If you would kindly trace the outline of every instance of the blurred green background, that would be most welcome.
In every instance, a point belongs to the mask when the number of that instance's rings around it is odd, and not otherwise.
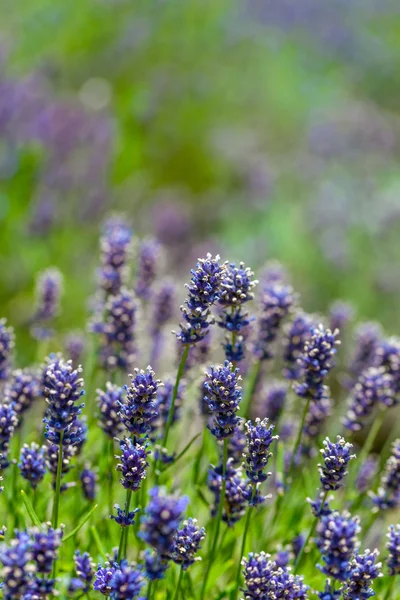
[[[26,326],[31,314],[35,273],[49,265],[58,265],[65,275],[65,292],[60,326],[63,331],[84,327],[98,256],[98,229],[106,213],[115,210],[126,212],[138,236],[158,235],[169,249],[175,265],[187,270],[197,254],[220,249],[225,259],[244,260],[256,270],[267,260],[275,257],[285,263],[308,311],[324,311],[337,297],[353,301],[359,319],[379,319],[391,333],[399,333],[400,239],[400,174],[398,166],[400,151],[400,12],[398,3],[390,0],[247,0],[171,0],[82,0],[78,3],[61,0],[0,1],[0,297],[1,313],[16,327],[25,359],[34,353]]]

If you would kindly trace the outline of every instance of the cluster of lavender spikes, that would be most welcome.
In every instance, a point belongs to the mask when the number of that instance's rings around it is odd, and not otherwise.
[[[12,528],[0,528],[0,552],[2,591],[5,600],[46,600],[59,594],[76,600],[95,591],[111,600],[159,600],[163,597],[197,599],[196,586],[201,583],[199,599],[220,597],[224,584],[231,600],[238,600],[242,591],[245,600],[309,600],[312,594],[301,573],[316,587],[319,600],[368,600],[378,589],[384,600],[394,600],[400,569],[400,528],[392,524],[389,529],[384,575],[377,550],[360,550],[376,519],[393,515],[400,504],[400,440],[396,440],[383,471],[376,457],[368,455],[358,472],[350,468],[353,446],[342,437],[324,439],[320,466],[313,462],[324,428],[330,425],[331,398],[328,379],[338,342],[336,324],[349,328],[350,310],[341,303],[332,307],[330,318],[334,330],[315,327],[312,317],[296,309],[297,298],[280,269],[268,269],[262,278],[258,320],[246,312],[257,290],[252,271],[242,263],[221,263],[219,257],[200,259],[190,281],[178,341],[181,359],[177,375],[164,374],[164,364],[175,361],[175,337],[170,347],[162,333],[173,315],[174,285],[165,279],[156,285],[160,247],[156,240],[141,243],[136,278],[131,277],[132,230],[117,216],[106,223],[102,236],[99,285],[91,327],[99,350],[88,357],[89,343],[66,344],[74,360],[65,360],[62,355],[50,355],[40,373],[34,368],[15,369],[12,329],[0,320],[0,468],[6,469],[2,501],[6,502]],[[369,324],[359,333],[351,364],[341,381],[350,395],[344,426],[352,433],[361,429],[377,408],[390,409],[397,404],[400,383],[400,341],[396,338],[385,339]],[[215,315],[226,336],[223,346],[226,361],[207,368],[201,398],[204,431],[197,432],[196,407],[190,406],[192,390],[197,389],[200,368],[219,347],[209,333]],[[43,284],[35,324],[48,327],[59,311],[60,285]],[[47,446],[31,441],[28,416],[40,410],[42,396],[48,401],[44,418]],[[176,490],[188,491],[192,500],[201,500],[210,516],[207,539],[205,528],[185,513],[190,499]],[[298,397],[306,400],[297,440],[294,436],[294,419],[298,406],[288,393],[289,382],[274,379],[279,373],[292,382]],[[88,365],[88,416],[82,416],[83,379],[77,362],[81,354]],[[311,502],[312,514],[307,511],[299,490],[319,477],[318,497]],[[133,368],[136,360],[144,361],[148,354],[157,361],[165,386],[152,369]],[[52,523],[22,530],[26,518],[38,523],[47,519],[52,507]],[[14,508],[22,482],[25,511]],[[313,575],[315,544],[322,557]],[[267,386],[262,379],[266,360],[271,373]],[[141,324],[141,310],[151,318],[150,326]],[[115,503],[117,492],[126,494],[125,504]],[[378,443],[367,438],[364,454]],[[82,515],[71,514],[81,498]],[[362,532],[366,510],[371,527]],[[77,549],[67,559],[70,539]],[[48,478],[53,501],[44,492]],[[66,536],[58,526],[58,522],[67,522]],[[142,332],[150,333],[150,343],[143,343]],[[196,503],[193,514],[200,518],[203,513]],[[257,523],[267,522],[267,536]],[[173,352],[161,352],[161,341]],[[107,500],[107,510],[95,509]],[[269,552],[253,553],[263,545]],[[334,397],[341,392],[335,381]],[[211,466],[207,457],[218,457]],[[302,527],[312,525],[307,535]]]

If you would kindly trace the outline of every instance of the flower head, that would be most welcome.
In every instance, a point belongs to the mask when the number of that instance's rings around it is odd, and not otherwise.
[[[225,307],[237,307],[253,299],[254,297],[253,289],[258,284],[257,280],[252,279],[254,272],[242,262],[237,266],[233,263],[226,265],[226,269],[221,284],[219,300],[218,299],[219,304]]]
[[[48,405],[45,418],[46,428],[46,437],[53,442],[58,444],[58,440],[53,440],[54,432],[65,432],[73,424],[83,408],[84,404],[76,404],[84,393],[83,389],[83,380],[80,376],[81,372],[81,368],[74,369],[71,362],[60,359],[49,364],[44,379],[44,392]]]
[[[7,323],[6,319],[0,319],[0,382],[7,380],[10,374],[12,363],[12,356],[14,345],[14,331],[11,326],[7,327]]]
[[[337,436],[337,440],[336,443],[332,442],[327,438],[323,441],[324,448],[320,451],[324,459],[324,464],[319,466],[321,484],[324,490],[338,490],[343,484],[343,480],[347,472],[347,467],[350,460],[356,456],[351,454],[352,444],[348,443],[341,436]]]
[[[272,454],[269,450],[271,445],[279,436],[273,436],[274,425],[268,426],[268,419],[261,420],[257,417],[254,426],[250,420],[245,423],[247,443],[247,450],[245,453],[245,462],[246,474],[253,483],[262,482],[268,478],[269,473],[265,473],[265,469]]]
[[[349,513],[345,512],[341,514],[336,511],[320,518],[317,527],[317,545],[322,555],[324,566],[318,565],[319,568],[324,574],[337,580],[345,582],[349,578],[351,571],[350,561],[358,545],[357,536],[360,530],[358,517],[352,517]]]
[[[85,342],[85,338],[83,332],[77,331],[72,331],[68,333],[65,339],[65,343],[66,355],[70,357],[74,366],[77,366],[79,363],[85,350],[86,343]]]
[[[347,413],[344,422],[345,427],[353,432],[361,429],[363,425],[363,421],[372,414],[373,409],[380,404],[391,406],[395,400],[395,391],[393,387],[393,379],[391,375],[385,371],[385,367],[373,367],[371,366],[362,372],[352,391]]]
[[[94,571],[94,563],[91,557],[88,552],[81,553],[79,550],[76,550],[74,554],[75,571],[80,584],[79,588],[84,594],[90,591],[92,582],[95,574]]]
[[[261,311],[258,321],[258,329],[257,338],[255,344],[255,354],[261,360],[267,360],[271,359],[273,355],[271,347],[277,336],[283,321],[291,311],[294,304],[294,296],[292,288],[279,282],[270,282],[265,285],[260,298],[260,307]]]
[[[355,331],[355,344],[352,357],[351,357],[349,366],[350,378],[348,382],[348,387],[353,387],[362,372],[369,367],[372,366],[375,361],[376,353],[382,337],[382,332],[381,327],[378,323],[370,322],[366,322],[360,324]]]
[[[193,344],[199,342],[206,334],[211,323],[209,318],[211,305],[219,300],[221,292],[221,283],[225,275],[226,265],[219,263],[219,256],[213,257],[209,253],[205,259],[199,259],[196,270],[192,270],[192,277],[190,283],[186,285],[188,292],[188,296],[183,307],[180,308],[185,322],[180,325],[181,330],[177,335],[178,340],[183,344]]]
[[[247,480],[244,479],[242,469],[234,469],[232,459],[228,459],[225,476],[226,480],[226,488],[222,518],[227,525],[231,527],[242,518],[249,503],[252,498],[252,487]],[[218,511],[219,502],[223,484],[223,471],[222,466],[215,467],[211,466],[208,472],[208,477],[207,481],[209,489],[214,495],[214,501],[211,510],[212,516],[216,516]]]
[[[155,292],[153,300],[153,309],[151,321],[151,327],[153,335],[155,335],[161,330],[163,326],[167,324],[173,316],[174,312],[175,288],[173,281],[165,280],[159,286]]]
[[[139,249],[138,263],[136,287],[135,288],[136,295],[144,300],[149,300],[151,293],[151,289],[157,274],[157,268],[160,257],[160,243],[153,239],[146,239],[141,242]]]
[[[21,449],[19,462],[18,465],[22,477],[28,481],[29,481],[33,489],[36,489],[37,485],[41,482],[46,472],[45,455],[45,447],[41,447],[35,443],[31,443],[30,445],[24,444]]]
[[[110,518],[114,520],[122,527],[127,527],[133,525],[135,522],[135,515],[140,509],[137,508],[132,511],[127,511],[126,509],[122,509],[118,504],[115,504],[114,507],[117,511],[117,515],[111,515]]]
[[[329,312],[330,321],[329,326],[332,332],[336,330],[342,331],[346,326],[354,317],[354,307],[348,302],[341,300],[337,300],[330,305]]]
[[[196,555],[205,536],[205,529],[197,526],[197,519],[189,519],[183,523],[183,527],[177,531],[173,543],[171,557],[173,561],[181,566],[183,570],[187,570],[196,560],[201,560]]]
[[[83,494],[86,500],[90,501],[94,500],[96,496],[98,475],[96,471],[89,468],[89,466],[85,466],[82,470],[80,476],[80,480],[82,488]]]
[[[36,310],[33,320],[35,324],[32,331],[35,338],[40,339],[51,337],[53,333],[51,329],[47,325],[58,315],[60,307],[60,302],[62,291],[63,278],[61,273],[57,268],[53,267],[41,272],[37,280],[36,291]]]
[[[162,557],[156,552],[146,549],[144,556],[144,565],[146,576],[150,581],[153,581],[162,579],[165,577],[165,573],[169,566],[168,559]]]
[[[123,563],[120,568],[115,570],[110,580],[109,585],[111,592],[110,596],[112,600],[134,600],[138,597],[145,583],[144,572],[139,568],[135,568],[126,563]]]
[[[339,342],[336,338],[337,332],[332,333],[329,329],[325,330],[320,324],[319,328],[313,328],[311,337],[306,341],[303,353],[299,360],[300,365],[304,373],[304,381],[296,386],[296,392],[299,396],[304,397],[311,396],[314,400],[318,400],[324,395],[324,382],[326,377],[333,366],[333,358],[336,352],[336,346]]]
[[[126,388],[127,391],[125,403],[120,403],[120,414],[122,422],[130,433],[136,435],[142,435],[148,433],[151,428],[151,422],[157,416],[156,403],[156,397],[158,388],[162,385],[161,380],[155,378],[155,374],[149,365],[146,371],[135,369],[135,374],[132,378],[130,386]]]
[[[3,470],[9,463],[7,459],[10,439],[11,439],[18,424],[18,419],[13,404],[0,404],[0,465]]]
[[[238,383],[240,379],[237,368],[233,370],[232,364],[226,361],[223,366],[211,367],[209,372],[206,373],[206,379],[204,383],[204,389],[205,391],[204,400],[213,416],[213,424],[209,427],[212,434],[218,439],[223,439],[231,436],[240,419],[236,416],[242,397],[241,392],[241,388]]]
[[[5,397],[4,400],[6,403],[13,404],[14,409],[20,419],[32,404],[35,399],[40,393],[40,383],[36,374],[26,369],[19,369],[12,372],[12,377],[6,384],[4,393]]]
[[[132,230],[124,218],[118,216],[114,216],[107,220],[103,228],[103,233],[100,241],[101,257],[101,268],[99,272],[99,278],[100,286],[106,295],[115,295],[119,293],[122,286],[127,283],[127,277],[128,273],[127,262],[132,250]]]
[[[120,481],[125,488],[134,491],[138,490],[147,473],[146,469],[148,465],[147,456],[151,453],[146,448],[146,446],[139,443],[135,443],[129,438],[126,437],[120,441],[120,447],[122,454],[118,457],[121,462],[117,465],[117,469],[121,471],[122,475]]]
[[[170,555],[173,547],[174,537],[188,503],[188,498],[171,495],[166,495],[161,492],[160,488],[154,487],[150,492],[150,501],[141,520],[142,522],[140,535],[143,540],[157,550],[160,555]]]
[[[388,555],[387,564],[389,572],[389,575],[393,576],[393,577],[400,574],[400,524],[396,525],[391,525],[387,536],[389,541],[387,542],[386,547],[388,551]]]
[[[400,505],[400,439],[396,439],[393,444],[391,456],[388,458],[380,483],[377,494],[371,496],[372,498],[377,510],[382,510],[393,509]]]
[[[312,332],[313,322],[311,316],[305,313],[298,312],[291,323],[289,323],[285,330],[284,346],[283,351],[283,357],[285,365],[283,371],[284,377],[290,380],[295,380],[300,378],[303,373],[303,368],[299,363],[299,359],[303,352],[306,341],[310,338]]]
[[[46,529],[41,529],[37,528],[30,530],[32,535],[33,540],[31,550],[32,554],[32,558],[35,563],[38,572],[49,574],[52,570],[54,561],[58,558],[58,551],[61,544],[62,534],[61,530],[49,527]]]
[[[360,467],[355,484],[357,490],[361,493],[365,492],[369,489],[374,478],[377,472],[378,466],[378,461],[376,456],[369,455]]]
[[[102,430],[111,438],[118,437],[123,431],[123,425],[119,414],[120,406],[123,401],[124,392],[124,388],[118,386],[118,385],[107,382],[105,391],[98,389],[97,392],[97,402],[99,410],[99,424]]]
[[[1,570],[3,588],[2,589],[5,600],[14,600],[22,597],[28,592],[34,567],[29,564],[32,558],[31,547],[32,549],[32,541],[28,533],[16,531],[16,537],[12,539],[9,545],[3,545],[0,549],[0,561],[4,567]]]
[[[104,566],[98,565],[98,568],[95,574],[94,586],[94,590],[99,592],[105,596],[109,596],[111,592],[111,588],[110,583],[115,573],[119,568],[117,563],[111,564],[106,562]]]
[[[381,569],[382,563],[377,563],[376,560],[379,554],[377,550],[372,551],[367,550],[362,554],[356,554],[350,562],[350,576],[349,581],[344,588],[343,595],[343,600],[367,600],[376,594],[370,586],[374,579],[382,576]]]

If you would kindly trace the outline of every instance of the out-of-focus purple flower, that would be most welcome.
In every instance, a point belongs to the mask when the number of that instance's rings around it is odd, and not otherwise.
[[[55,479],[57,474],[59,451],[59,447],[57,444],[53,444],[49,443],[46,450],[46,465],[48,469]],[[70,445],[63,445],[62,450],[62,460],[61,464],[62,468],[62,474],[68,473],[71,467],[71,461],[76,452],[75,447]]]
[[[98,568],[95,574],[94,586],[94,590],[99,592],[105,596],[109,596],[111,593],[111,588],[110,583],[115,573],[119,567],[117,563],[111,564],[106,562],[104,566],[98,565]]]
[[[321,324],[319,327],[312,330],[312,336],[305,342],[304,351],[299,361],[304,373],[304,382],[296,385],[295,390],[300,397],[310,397],[318,401],[324,394],[324,381],[330,371],[334,365],[332,360],[336,352],[336,345],[340,343],[336,338],[337,332],[332,333],[330,329],[324,330]]]
[[[284,382],[277,380],[273,380],[266,385],[265,385],[257,395],[254,410],[256,416],[262,418],[267,418],[275,424],[278,422],[284,408],[287,397],[288,390],[287,386]]]
[[[302,312],[298,312],[291,323],[285,328],[285,332],[283,352],[283,357],[285,364],[283,371],[284,377],[290,380],[300,379],[303,373],[302,367],[299,363],[299,359],[303,352],[306,341],[311,337],[313,325],[313,321],[310,315]]]
[[[256,418],[254,426],[250,420],[245,423],[247,443],[247,449],[245,453],[245,462],[246,474],[250,480],[254,483],[262,482],[266,480],[270,474],[264,471],[272,454],[270,451],[270,447],[273,442],[279,438],[279,436],[273,435],[274,425],[268,426],[268,419],[261,420]]]
[[[305,538],[303,534],[298,534],[292,539],[291,544],[293,552],[296,558],[300,552],[305,542]]]
[[[284,285],[280,282],[270,282],[265,284],[261,293],[260,302],[260,314],[258,318],[258,330],[254,350],[255,354],[259,360],[270,360],[273,356],[271,346],[275,341],[284,320],[293,308],[294,302],[294,295],[293,290],[289,285]]]
[[[307,499],[310,505],[312,514],[317,518],[329,515],[333,512],[330,508],[329,503],[330,499],[325,500],[324,497],[325,495],[322,491],[318,496],[316,500]]]
[[[123,426],[119,412],[121,403],[124,401],[124,388],[118,386],[118,385],[107,382],[105,391],[98,389],[97,392],[97,402],[100,413],[99,414],[99,424],[101,428],[109,437],[114,438],[119,436],[123,431]]]
[[[212,341],[213,337],[210,330],[206,337],[190,347],[186,364],[185,371],[188,371],[196,366],[201,366],[207,363],[212,345]],[[179,353],[181,350],[181,346],[179,342]]]
[[[151,423],[157,416],[156,399],[158,388],[162,386],[161,380],[155,378],[155,374],[149,365],[146,371],[135,369],[135,374],[132,378],[130,386],[126,388],[126,401],[120,404],[120,414],[122,422],[130,433],[134,435],[143,435],[149,432],[151,428]]]
[[[367,492],[370,488],[374,478],[377,472],[378,466],[378,461],[377,457],[371,455],[368,456],[360,467],[355,484],[357,490],[361,493]]]
[[[367,600],[376,594],[370,586],[374,579],[381,577],[383,575],[381,571],[382,563],[377,563],[376,560],[379,554],[378,550],[371,551],[367,550],[362,554],[355,554],[350,563],[350,570],[351,570],[349,582],[347,582],[343,591],[343,600]]]
[[[32,559],[35,563],[37,571],[40,573],[50,574],[52,570],[54,561],[58,558],[58,553],[62,538],[62,530],[58,529],[54,529],[51,527],[47,527],[47,529],[43,528],[42,529],[36,528],[29,530],[32,536],[32,540],[31,553]]]
[[[153,339],[152,342],[152,348],[150,362],[154,365],[161,353],[162,347],[162,328],[170,321],[174,314],[175,290],[174,284],[168,280],[164,280],[155,291],[152,302],[152,311],[150,331]]]
[[[238,383],[241,379],[238,373],[238,369],[233,369],[232,364],[226,361],[223,366],[211,367],[206,374],[206,379],[204,383],[204,387],[205,391],[204,400],[206,402],[213,417],[213,423],[209,427],[212,434],[218,439],[223,439],[231,436],[240,419],[236,416],[240,403],[242,399],[241,388]]]
[[[151,581],[159,580],[165,578],[165,573],[169,566],[168,560],[162,557],[156,552],[146,549],[144,556],[144,567],[147,578]]]
[[[363,371],[374,363],[377,349],[382,337],[382,332],[381,327],[378,323],[372,322],[366,322],[361,324],[356,328],[354,336],[355,338],[353,353],[349,363],[349,370],[350,378],[347,384],[350,388],[354,385]]]
[[[261,272],[261,286],[267,286],[274,283],[279,283],[283,284],[287,282],[289,278],[287,271],[283,264],[276,260],[271,260],[266,263]]]
[[[151,422],[151,428],[153,435],[158,432],[159,435],[162,434],[163,429],[167,421],[171,404],[175,382],[169,377],[167,377],[163,385],[157,389],[156,400],[155,402],[156,406],[155,410],[157,414]],[[185,388],[185,382],[181,380],[177,393],[174,406],[174,412],[172,416],[172,423],[175,423],[180,417],[180,409]]]
[[[241,468],[237,469],[233,467],[232,459],[228,459],[226,469],[226,490],[224,502],[224,508],[222,516],[223,521],[231,528],[234,524],[242,518],[250,500],[252,491],[248,481],[244,479]],[[223,481],[223,474],[222,466],[214,467],[211,466],[208,472],[208,478],[207,482],[210,490],[214,495],[214,501],[211,510],[212,517],[217,515]]]
[[[97,472],[87,466],[82,469],[80,476],[80,480],[84,497],[87,500],[91,502],[95,499],[96,495],[97,482],[98,478]]]
[[[192,229],[191,222],[188,212],[188,207],[186,203],[176,201],[172,200],[163,200],[155,204],[152,216],[152,220],[157,237],[162,243],[168,246],[179,246],[183,244],[187,241]]]
[[[108,298],[101,315],[97,315],[91,325],[91,331],[100,336],[99,345],[99,357],[100,363],[105,369],[113,371],[117,368],[126,371],[132,367],[135,354],[135,332],[137,305],[135,297],[133,293],[122,287],[120,291],[117,295]]]
[[[150,500],[141,519],[141,525],[140,536],[144,541],[155,549],[161,555],[170,555],[173,547],[174,537],[182,518],[182,515],[186,508],[189,500],[186,496],[180,497],[173,495],[166,495],[161,492],[160,488],[154,487],[150,492]]]
[[[290,553],[286,550],[279,550],[276,554],[275,559],[276,566],[282,568],[288,566],[290,559]]]
[[[12,366],[12,357],[14,345],[14,331],[12,327],[7,325],[6,319],[0,319],[0,383],[7,380],[9,378]]]
[[[205,528],[199,528],[197,525],[197,520],[191,518],[183,522],[183,527],[176,532],[173,543],[171,555],[172,561],[181,566],[183,570],[187,570],[195,561],[202,560],[196,556],[201,544],[205,537]]]
[[[369,367],[361,373],[357,382],[353,389],[349,402],[348,409],[344,420],[344,424],[346,428],[352,431],[357,431],[362,429],[364,422],[372,413],[374,408],[380,404],[391,406],[395,400],[395,394],[392,376],[385,371],[385,367]]]
[[[324,490],[338,490],[343,484],[343,480],[347,473],[347,467],[351,459],[356,457],[351,452],[352,444],[346,442],[343,437],[337,436],[337,442],[331,442],[328,437],[323,441],[324,448],[320,450],[325,462],[319,466],[320,478],[321,484]]]
[[[141,242],[139,249],[136,284],[135,289],[136,295],[143,300],[149,300],[152,294],[152,287],[157,275],[157,269],[160,258],[161,250],[160,243],[153,239],[146,239]]]
[[[292,574],[288,569],[277,566],[276,562],[270,560],[270,555],[263,552],[257,554],[251,553],[242,562],[244,569],[243,573],[246,587],[244,590],[244,596],[246,600],[251,600],[269,598],[279,600],[283,599],[292,600],[307,600],[309,587],[303,583],[303,578]]]
[[[335,511],[328,515],[324,516],[318,521],[317,528],[317,545],[322,555],[324,564],[317,566],[324,574],[337,580],[344,582],[348,580],[351,572],[350,561],[354,553],[358,546],[357,535],[360,530],[358,517],[352,517],[348,512],[340,513]]]
[[[218,254],[214,259],[209,253],[205,259],[199,259],[196,270],[192,270],[192,276],[190,284],[187,284],[188,294],[185,305],[180,308],[185,322],[180,324],[180,331],[177,335],[178,340],[183,344],[193,344],[198,342],[204,338],[212,321],[210,319],[210,307],[219,300],[221,291],[221,283],[225,275],[226,265],[220,264]]]
[[[330,305],[329,312],[329,328],[333,331],[337,330],[341,331],[345,329],[348,323],[353,319],[354,315],[354,307],[349,303],[341,300],[337,300]]]
[[[117,469],[122,472],[122,477],[120,481],[123,487],[132,491],[137,491],[140,487],[142,482],[146,477],[147,473],[146,469],[148,465],[147,456],[151,453],[146,448],[146,446],[139,443],[135,443],[129,438],[125,437],[120,443],[121,455],[118,457],[121,462],[117,465]]]
[[[128,276],[129,272],[128,263],[132,250],[132,237],[133,235],[131,227],[127,224],[126,219],[118,215],[114,215],[108,218],[103,227],[102,235],[100,240],[101,260],[101,267],[99,271],[99,279],[100,287],[106,296],[115,296],[119,294],[122,287],[128,283]]]
[[[6,383],[4,391],[4,400],[5,402],[13,405],[14,409],[17,414],[20,426],[24,412],[29,409],[36,397],[38,397],[40,393],[40,383],[37,374],[27,369],[19,369],[14,371],[13,371],[11,379]]]
[[[232,465],[237,466],[241,464],[243,459],[243,454],[246,448],[247,442],[247,438],[242,426],[236,427],[232,435],[229,439],[228,444],[228,456],[232,461]]]
[[[92,559],[88,552],[81,553],[79,550],[76,550],[74,554],[75,571],[80,584],[79,588],[83,593],[87,593],[91,590],[91,586],[95,575],[94,570],[95,567]]]
[[[138,597],[145,582],[144,574],[141,568],[135,568],[124,562],[119,569],[116,569],[111,578],[109,584],[111,592],[110,596],[112,600],[134,600]]]
[[[378,346],[376,350],[374,365],[380,367],[384,367],[389,375],[392,377],[395,394],[400,393],[400,339],[398,338],[392,337],[387,340],[382,341]],[[391,403],[394,404],[395,400]]]
[[[36,290],[36,308],[33,320],[32,334],[37,339],[45,339],[53,336],[53,332],[50,326],[55,317],[58,316],[60,309],[60,303],[62,292],[63,278],[61,273],[56,267],[51,267],[42,272],[37,279]]]
[[[329,390],[327,386],[323,386],[323,394],[321,398],[317,400],[312,399],[310,403],[304,426],[301,447],[302,455],[309,456],[313,451],[314,440],[321,435],[325,424],[332,411],[332,403],[329,394]]]
[[[9,465],[8,459],[7,459],[9,448],[10,439],[11,439],[18,424],[18,418],[16,413],[12,404],[0,404],[0,468],[3,469]]]
[[[67,356],[69,356],[74,366],[77,366],[80,362],[85,349],[86,344],[84,334],[79,331],[71,331],[65,338],[65,347]]]
[[[336,590],[335,592],[332,588],[331,581],[332,580],[328,579],[326,580],[324,591],[318,593],[318,596],[319,600],[339,600],[341,595],[341,590]]]
[[[387,536],[389,541],[387,542],[386,547],[388,551],[388,555],[387,564],[390,576],[395,576],[400,574],[400,524],[396,525],[390,525],[388,534]]]
[[[372,499],[377,511],[378,510],[385,510],[397,508],[400,504],[400,439],[396,439],[393,444],[391,456],[388,459],[383,473],[381,479],[377,494],[372,494]]]
[[[35,443],[31,443],[30,445],[24,444],[21,449],[19,462],[18,465],[22,477],[28,481],[29,481],[33,489],[36,489],[37,485],[41,482],[46,472],[45,455],[45,448]]]
[[[28,592],[31,579],[31,570],[28,564],[32,558],[32,541],[29,535],[25,532],[20,532],[16,531],[16,537],[12,539],[9,545],[3,545],[0,549],[0,561],[3,566],[2,573],[2,590],[5,600],[14,600],[22,597]]]
[[[115,504],[114,507],[116,509],[117,515],[111,515],[110,518],[114,520],[122,527],[127,527],[133,525],[135,522],[135,517],[136,513],[141,509],[137,508],[132,511],[127,511],[126,509],[122,509],[118,504]]]

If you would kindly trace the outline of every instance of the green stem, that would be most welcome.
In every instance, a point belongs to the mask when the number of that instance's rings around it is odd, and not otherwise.
[[[108,449],[106,446],[106,450],[108,457],[108,472],[107,476],[108,480],[108,506],[110,514],[113,514],[114,505],[113,498],[113,474],[114,468],[113,470],[114,464],[113,460],[114,458],[114,440],[111,438],[108,442]]]
[[[252,504],[250,504],[247,509],[246,519],[245,524],[242,541],[240,554],[236,576],[236,581],[235,588],[231,596],[231,600],[236,600],[239,590],[241,570],[241,560],[245,553],[245,549],[247,536],[249,527],[252,510]],[[253,483],[251,501],[252,502],[256,492],[256,484]]]
[[[126,557],[127,539],[127,533],[128,527],[121,527],[121,533],[119,546],[117,560],[118,563]],[[132,490],[127,490],[126,497],[125,507],[126,515],[129,511],[132,495]]]
[[[261,369],[262,361],[258,359],[253,365],[248,379],[246,383],[246,391],[245,395],[241,404],[243,417],[247,418],[249,415],[249,411],[251,404],[252,399],[259,377]]]
[[[147,600],[151,600],[152,595],[153,581],[151,580],[149,580],[147,591]]]
[[[391,581],[389,584],[384,600],[390,600],[392,593],[395,581],[395,576],[392,576]]]
[[[311,396],[308,396],[303,412],[301,423],[296,440],[291,458],[290,464],[288,472],[286,479],[287,482],[290,482],[292,475],[298,450],[300,446],[301,440],[306,419],[308,413],[311,400]]]
[[[225,439],[223,449],[223,463],[222,482],[222,486],[217,516],[216,527],[212,546],[209,560],[207,568],[203,582],[201,593],[201,600],[204,600],[207,584],[208,579],[212,565],[213,565],[215,553],[217,546],[219,535],[225,497],[226,491],[226,468],[228,452],[228,439]]]
[[[58,450],[58,458],[56,480],[56,485],[52,517],[52,525],[55,530],[58,526],[59,514],[60,495],[61,485],[62,469],[63,453],[63,441],[64,433],[62,430],[60,433],[60,440]],[[57,570],[57,560],[54,560],[53,565],[52,574],[52,578],[56,580]]]
[[[356,473],[356,466],[358,465],[362,466],[364,463],[374,445],[375,440],[380,430],[387,412],[382,408],[373,423],[365,440],[360,453],[357,461],[354,461],[354,465],[349,482],[353,483]]]
[[[306,548],[310,540],[314,534],[318,521],[318,517],[314,517],[312,524],[306,539],[300,550],[295,562],[294,567],[294,573],[296,574],[298,569],[300,565]],[[322,509],[326,501],[329,493],[329,491],[326,491],[322,499]]]
[[[178,600],[180,592],[180,589],[184,572],[182,568],[181,567],[177,585],[173,599],[174,600]]]
[[[179,386],[181,379],[183,375],[189,352],[190,346],[186,344],[183,351],[178,368],[177,374],[172,396],[163,438],[162,442],[162,446],[161,450],[166,447],[168,440],[169,433],[172,423],[174,415],[176,399],[178,394]],[[155,462],[155,471],[156,483],[158,482],[159,476],[158,470],[159,458]]]

